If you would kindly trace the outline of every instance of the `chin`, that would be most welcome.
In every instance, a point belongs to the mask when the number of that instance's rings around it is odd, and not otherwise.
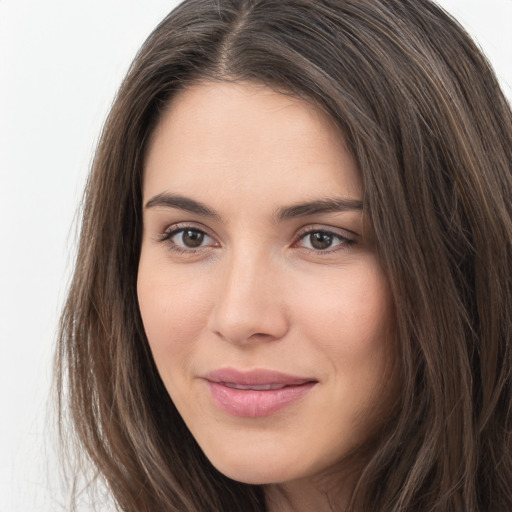
[[[260,485],[285,482],[297,478],[297,468],[284,467],[282,459],[277,466],[270,456],[265,458],[265,460],[256,460],[249,456],[238,454],[228,459],[223,456],[222,460],[211,458],[209,460],[218,471],[230,479],[240,482],[253,485]]]
[[[244,468],[240,470],[229,471],[223,471],[219,470],[223,475],[235,481],[246,484],[254,485],[258,485],[281,484],[290,481],[294,479],[279,472],[266,471],[264,468],[260,471],[256,470],[253,468]]]

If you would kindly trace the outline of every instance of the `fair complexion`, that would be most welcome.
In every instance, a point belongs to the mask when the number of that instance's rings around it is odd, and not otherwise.
[[[363,191],[357,167],[335,127],[326,114],[304,101],[252,83],[207,82],[188,87],[171,101],[150,141],[145,165],[143,187],[143,236],[138,278],[138,299],[146,333],[161,379],[187,425],[213,466],[232,479],[267,486],[271,511],[330,510],[329,500],[340,504],[350,493],[349,478],[335,484],[338,491],[328,496],[341,460],[370,436],[384,420],[396,388],[392,308],[387,282],[376,256],[371,227],[362,210]]]

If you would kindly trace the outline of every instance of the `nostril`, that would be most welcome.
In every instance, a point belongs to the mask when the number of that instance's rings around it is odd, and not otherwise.
[[[254,343],[263,343],[275,341],[283,337],[287,330],[287,326],[268,325],[268,333],[261,330],[254,332],[254,330],[250,328],[250,324],[245,326],[241,325],[226,325],[222,328],[213,330],[214,334],[219,338],[224,341],[237,344]]]

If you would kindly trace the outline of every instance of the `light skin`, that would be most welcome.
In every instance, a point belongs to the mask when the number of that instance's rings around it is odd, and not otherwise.
[[[161,379],[184,420],[213,466],[232,479],[255,484],[267,484],[271,511],[330,510],[329,499],[342,504],[350,493],[349,479],[335,482],[338,491],[328,498],[325,489],[331,488],[340,461],[379,428],[392,404],[397,385],[393,331],[393,309],[387,282],[376,255],[371,227],[362,210],[363,191],[357,167],[333,123],[323,112],[304,101],[253,83],[206,82],[188,87],[173,99],[152,136],[146,157],[143,185],[143,236],[138,278],[138,299],[146,333]],[[252,417],[230,414],[214,400],[205,376],[220,368],[233,368],[242,372],[265,369],[307,378],[312,384],[305,394],[271,414]]]

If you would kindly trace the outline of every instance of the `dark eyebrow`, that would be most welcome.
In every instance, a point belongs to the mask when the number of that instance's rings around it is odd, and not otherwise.
[[[174,208],[194,213],[208,217],[218,219],[219,215],[213,210],[206,206],[205,204],[183,196],[164,193],[153,196],[146,204],[144,208],[161,207],[167,207]]]
[[[363,202],[359,200],[344,198],[329,198],[288,206],[280,209],[276,212],[275,217],[278,221],[289,219],[295,217],[299,217],[325,213],[352,211],[363,211]]]
[[[363,202],[359,200],[344,198],[326,198],[284,207],[277,210],[273,217],[277,221],[287,220],[287,219],[325,213],[352,211],[363,211]],[[161,193],[151,198],[145,205],[146,208],[159,207],[165,207],[174,208],[216,219],[220,219],[218,213],[202,203],[192,199],[183,196],[165,193]]]

